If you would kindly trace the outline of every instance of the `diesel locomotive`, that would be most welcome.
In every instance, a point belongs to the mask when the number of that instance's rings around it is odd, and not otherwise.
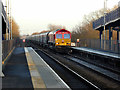
[[[42,33],[35,35],[28,36],[27,39],[31,41],[40,45],[40,46],[47,47],[51,49],[55,50],[59,52],[69,52],[70,51],[71,43],[71,34],[68,30],[62,29],[56,29],[58,30],[48,32]]]

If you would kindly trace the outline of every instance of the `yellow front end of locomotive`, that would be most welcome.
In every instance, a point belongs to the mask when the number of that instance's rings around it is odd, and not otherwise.
[[[55,39],[55,46],[71,46],[71,39]]]

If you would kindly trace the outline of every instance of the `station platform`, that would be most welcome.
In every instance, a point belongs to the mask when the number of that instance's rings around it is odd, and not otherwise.
[[[52,89],[62,89],[67,90],[71,88],[62,80],[48,64],[36,53],[32,47],[18,47],[14,49],[12,54],[10,58],[5,66],[5,68],[3,70],[4,77],[2,77],[2,88],[5,89],[7,88],[12,89],[18,88],[16,89],[28,89],[32,90],[41,88]]]
[[[113,53],[101,50],[94,49],[82,47],[72,47],[72,49],[79,50],[85,52],[96,54],[101,56],[113,58],[118,59],[120,59],[120,54]]]

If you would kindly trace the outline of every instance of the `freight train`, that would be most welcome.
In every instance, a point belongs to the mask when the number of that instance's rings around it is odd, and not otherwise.
[[[43,47],[47,47],[53,50],[60,52],[68,52],[72,50],[70,50],[71,44],[71,34],[68,30],[62,29],[56,29],[58,30],[48,32],[42,33],[35,35],[28,36],[27,39],[30,40],[30,41],[35,43],[38,44]]]

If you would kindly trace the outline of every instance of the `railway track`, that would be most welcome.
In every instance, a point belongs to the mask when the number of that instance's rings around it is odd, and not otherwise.
[[[88,89],[92,88],[90,89],[100,90],[100,88],[93,84],[83,77],[71,69],[67,66],[60,62],[58,61],[60,60],[55,59],[55,58],[48,54],[44,51],[43,51],[38,48],[36,47],[38,46],[33,46],[36,52],[53,68],[53,71],[54,69],[56,73],[68,84],[71,89],[80,89],[84,88]]]
[[[99,90],[99,88],[95,85],[90,82],[74,71],[62,63],[58,61],[58,60],[51,56],[47,54],[47,53],[40,50],[36,50],[37,53],[51,66],[58,74],[72,89],[78,88],[76,89],[81,88],[89,88]]]
[[[70,56],[78,59],[92,64],[105,69],[120,75],[120,69],[109,65],[105,63],[99,61],[99,62],[96,60],[93,61],[92,59],[80,57],[79,55],[71,54],[68,55]]]
[[[83,60],[80,58],[76,56],[70,55],[71,54],[67,55],[61,55],[58,53],[56,54],[64,58],[65,58],[70,61],[72,61],[80,65],[81,66],[85,67],[92,71],[101,75],[104,77],[114,81],[118,83],[120,83],[120,72],[111,68],[110,68],[106,66],[95,63],[90,62],[85,60]]]
[[[93,74],[92,78],[91,75],[88,74],[88,75],[85,73],[88,72],[94,71],[95,70],[90,70],[92,69],[88,68],[88,71],[85,70],[87,69],[81,68],[84,70],[80,71],[82,70],[78,70],[82,67],[87,67],[83,65],[82,65],[79,63],[77,62],[81,60],[78,60],[74,61],[76,60],[72,60],[72,58],[76,59],[80,59],[79,58],[75,56],[76,57],[72,57],[70,54],[70,56],[57,53],[49,51],[50,50],[42,49],[44,51],[44,55],[46,52],[46,56],[48,52],[49,54],[48,58],[49,56],[52,60],[52,57],[54,60],[55,62],[60,63],[62,63],[64,67],[65,64],[65,67],[69,68],[71,70],[76,73],[76,74],[84,77],[88,80],[92,82],[91,84],[95,85],[98,89],[103,88],[120,88],[118,83],[111,81],[111,78],[110,80],[106,79],[106,77],[109,77],[99,73],[97,71],[93,72],[96,73],[96,72],[99,74]],[[38,52],[39,52],[43,53],[40,51],[40,47],[36,46],[38,45],[33,45],[35,50]],[[56,60],[56,57],[62,57],[63,60],[63,58],[66,59],[62,61],[61,58],[57,58]],[[62,76],[62,74],[59,75],[61,75],[60,77],[64,76],[63,77],[65,76],[63,75],[67,75],[69,74],[64,74],[64,72]],[[97,80],[91,79],[95,77],[99,79]],[[56,65],[57,64],[53,64],[52,66],[51,64],[51,67]],[[103,79],[101,79],[101,75],[104,77]],[[55,69],[58,74],[60,71],[58,71]],[[64,82],[65,80],[69,81],[68,80],[63,78]],[[49,62],[53,61],[53,60],[48,61],[50,60],[47,61]],[[81,74],[83,72],[86,74]],[[66,63],[64,62],[69,62],[67,63]],[[69,63],[70,63],[71,64],[67,64]],[[61,65],[60,67],[62,67]],[[85,76],[87,75],[87,77]],[[36,48],[37,47],[39,48]],[[98,88],[99,87],[101,88]]]
[[[100,66],[96,64],[92,64],[88,62],[77,58],[72,56],[64,56],[64,57],[77,63],[85,67],[87,67],[87,68],[92,70],[100,74],[101,74],[105,77],[109,78],[118,82],[120,82],[120,76],[119,71],[118,73],[115,69],[115,71],[107,68],[106,66],[106,69],[101,66]]]

